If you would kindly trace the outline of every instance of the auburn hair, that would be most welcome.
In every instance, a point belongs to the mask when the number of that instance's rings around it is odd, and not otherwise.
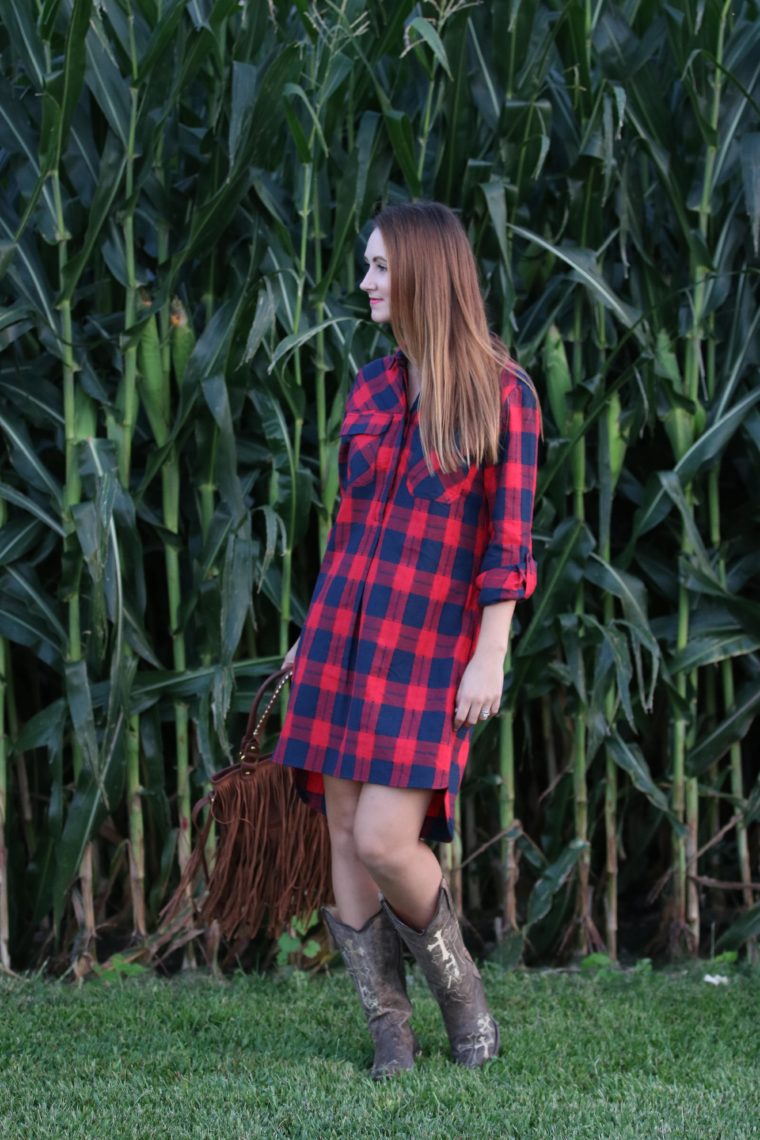
[[[452,210],[440,203],[420,202],[387,205],[373,219],[384,240],[390,275],[390,309],[392,330],[399,346],[420,371],[419,425],[424,454],[430,467],[430,452],[435,452],[443,470],[450,471],[465,463],[494,463],[497,459],[502,417],[501,371],[511,362],[506,346],[489,332],[474,256],[463,226]]]

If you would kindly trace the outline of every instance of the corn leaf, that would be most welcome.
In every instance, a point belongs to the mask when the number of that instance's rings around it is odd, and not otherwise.
[[[760,903],[759,902],[729,926],[717,940],[715,948],[719,951],[737,949],[749,940],[757,937],[760,933]]]
[[[578,839],[572,839],[560,857],[545,869],[533,889],[529,898],[526,925],[527,930],[546,917],[558,892],[562,889],[584,853],[588,848],[588,844]]]
[[[690,775],[700,776],[721,759],[728,752],[732,745],[740,741],[745,737],[753,723],[760,707],[760,687],[755,680],[748,682],[737,692],[734,706],[717,726],[688,751],[686,762],[687,770]]]
[[[449,79],[453,78],[445,48],[440,37],[431,23],[422,16],[416,16],[407,25],[407,37],[410,41],[410,47],[414,45],[409,33],[414,32],[418,33],[420,37],[430,48],[435,59],[445,72]]]

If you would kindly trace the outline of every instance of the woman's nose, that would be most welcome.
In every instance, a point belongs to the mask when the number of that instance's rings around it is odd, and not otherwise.
[[[371,281],[372,277],[372,270],[370,267],[367,271],[359,286],[361,290],[368,291],[371,289],[372,285]]]

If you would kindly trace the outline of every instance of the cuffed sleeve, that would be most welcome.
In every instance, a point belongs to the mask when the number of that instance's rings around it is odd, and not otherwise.
[[[500,440],[498,463],[484,467],[484,489],[489,510],[489,540],[476,581],[479,592],[479,602],[483,606],[509,600],[527,598],[536,588],[536,566],[533,558],[531,533],[535,492],[540,414],[535,392],[519,368],[515,367],[507,375],[505,423]]]

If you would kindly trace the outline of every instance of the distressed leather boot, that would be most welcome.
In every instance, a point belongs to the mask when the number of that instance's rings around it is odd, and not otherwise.
[[[420,1051],[417,1040],[409,1024],[412,1008],[407,995],[401,943],[398,935],[382,909],[368,920],[360,930],[342,923],[325,907],[320,911],[334,943],[340,952],[358,993],[375,1049],[371,1077],[377,1080],[389,1077],[400,1071],[412,1069],[415,1057]]]
[[[448,884],[444,878],[440,889],[437,909],[434,918],[424,931],[418,931],[406,925],[393,911],[385,900],[381,902],[391,922],[423,971],[431,990],[441,1009],[454,1060],[465,1067],[476,1068],[497,1054],[499,1049],[499,1033],[498,1026],[489,1009],[480,975],[463,941]]]

